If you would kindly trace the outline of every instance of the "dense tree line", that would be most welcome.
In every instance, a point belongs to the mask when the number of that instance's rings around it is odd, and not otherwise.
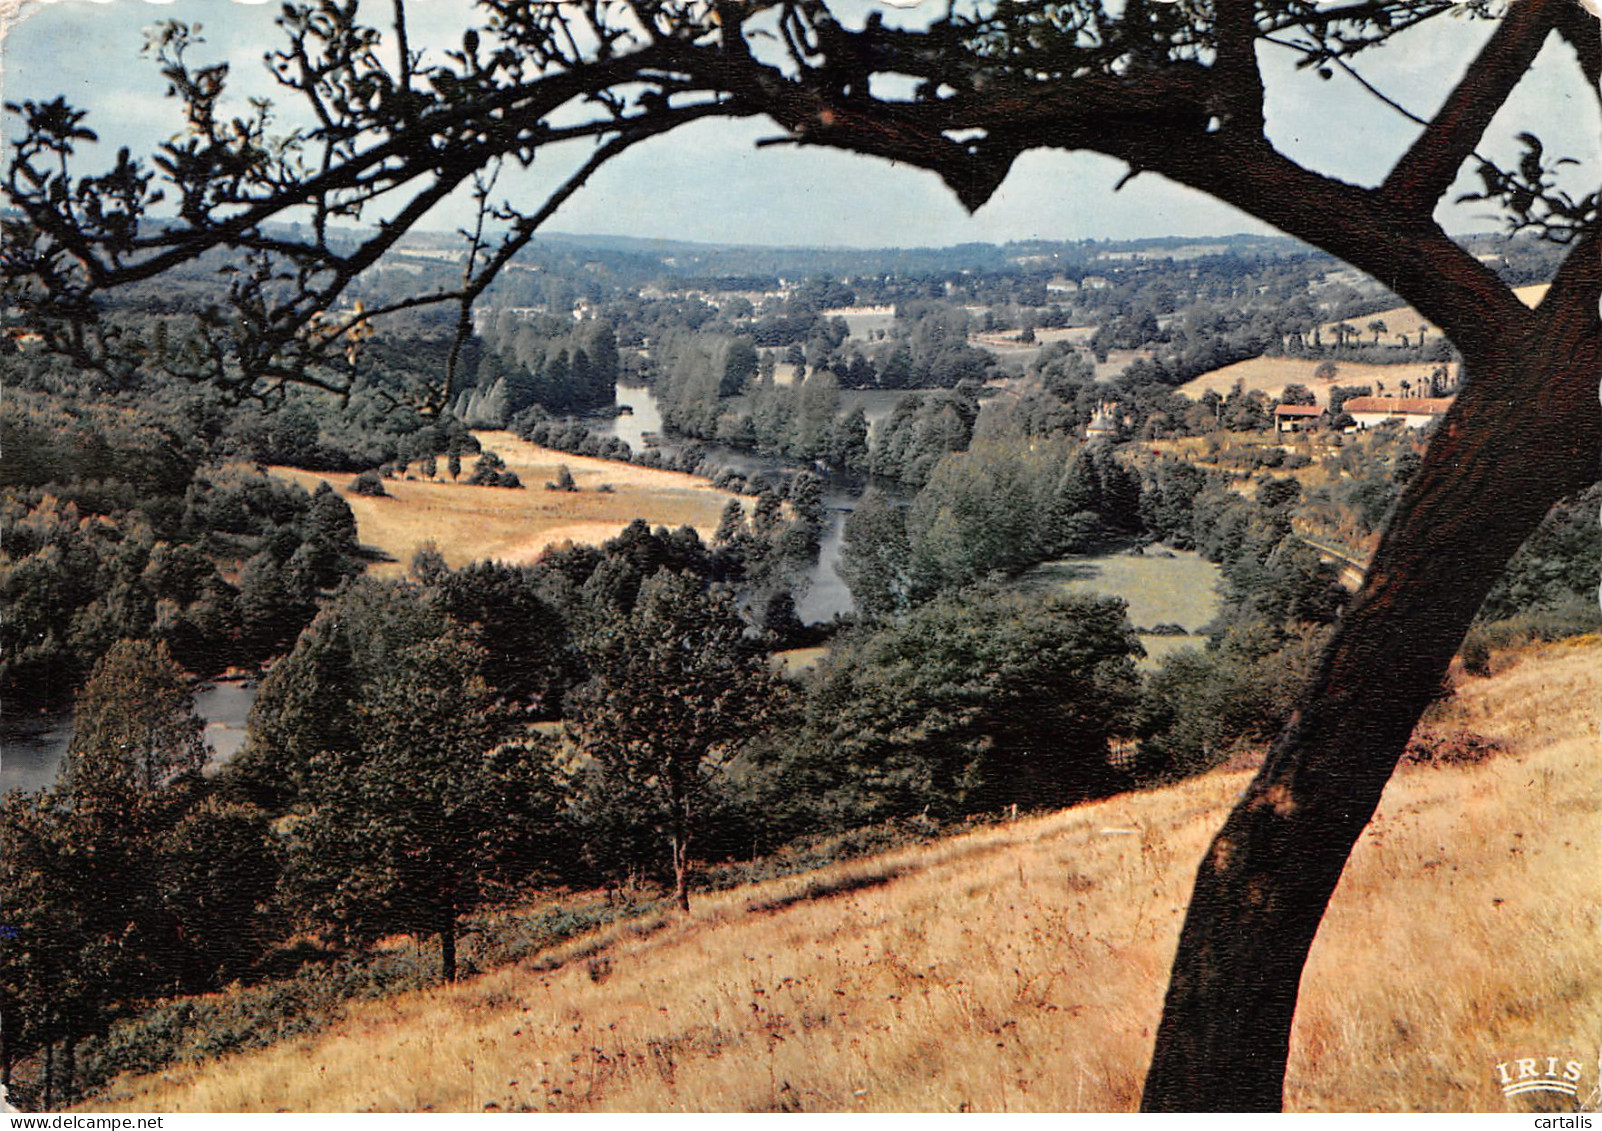
[[[899,400],[875,435],[868,469],[876,476],[915,486],[925,483],[938,463],[949,453],[967,450],[981,409],[974,386],[963,386],[954,390],[909,394]]]
[[[616,334],[610,322],[596,318],[581,323],[549,317],[521,321],[505,310],[485,320],[481,335],[487,352],[476,373],[476,383],[462,394],[455,406],[455,415],[473,427],[503,427],[513,417],[536,405],[554,415],[593,414],[610,408],[615,400],[620,364]]]
[[[677,335],[666,339],[657,350],[657,376],[654,386],[665,425],[682,434],[797,460],[822,462],[840,470],[860,472],[868,468],[868,427],[860,408],[842,413],[839,381],[831,370],[798,368],[789,382],[776,381],[771,366],[762,364],[749,338]]]
[[[1103,443],[1079,444],[1064,440],[1030,442],[997,438],[942,456],[909,506],[903,508],[870,493],[847,520],[840,570],[850,586],[858,609],[868,612],[897,612],[996,574],[1009,577],[1038,562],[1133,537],[1140,531],[1140,482]]]
[[[760,799],[763,818],[788,835],[851,828],[879,820],[925,814],[944,819],[1017,807],[1028,810],[1067,804],[1128,788],[1133,779],[1108,759],[1111,740],[1131,734],[1140,685],[1132,660],[1142,652],[1117,599],[1042,599],[992,590],[945,595],[898,619],[882,621],[837,639],[827,658],[805,683],[791,725],[775,728],[753,748],[746,786]]]
[[[318,596],[362,568],[354,518],[345,502],[325,486],[313,494],[242,466],[216,466],[203,459],[205,447],[177,420],[132,406],[89,406],[14,392],[0,410],[0,438],[7,450],[0,528],[5,566],[0,593],[8,611],[0,630],[0,686],[19,701],[43,706],[70,697],[102,655],[119,639],[148,638],[165,641],[181,665],[194,672],[215,673],[231,665],[258,662],[286,648],[315,611]]]
[[[1578,597],[1594,608],[1596,592],[1595,550],[1602,538],[1598,515],[1602,508],[1602,488],[1594,486],[1566,500],[1552,510],[1536,533],[1520,548],[1482,606],[1479,615],[1484,620],[1502,619],[1526,612],[1568,604]]]

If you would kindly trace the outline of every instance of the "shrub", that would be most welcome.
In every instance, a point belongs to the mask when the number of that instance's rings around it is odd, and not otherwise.
[[[1595,601],[1588,596],[1571,595],[1548,606],[1523,611],[1513,616],[1472,625],[1459,651],[1465,670],[1473,675],[1490,675],[1490,652],[1514,648],[1534,642],[1547,642],[1596,632],[1602,629],[1602,615]]]
[[[545,486],[547,490],[570,492],[576,492],[578,488],[569,468],[565,464],[559,466],[556,480],[547,482]]]
[[[1464,669],[1469,674],[1482,677],[1490,676],[1490,646],[1484,635],[1471,633],[1465,640],[1460,651]]]
[[[469,485],[516,489],[522,487],[520,479],[514,472],[507,470],[504,462],[494,451],[485,451],[476,463],[468,481]]]
[[[387,497],[388,494],[383,483],[383,478],[378,470],[367,470],[358,475],[352,483],[349,489],[350,493],[357,495],[371,497]]]
[[[1440,766],[1477,764],[1506,751],[1505,745],[1498,741],[1468,730],[1441,732],[1421,727],[1410,739],[1402,759],[1405,764]]]

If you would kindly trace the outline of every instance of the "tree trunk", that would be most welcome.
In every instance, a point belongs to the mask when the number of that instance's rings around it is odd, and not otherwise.
[[[46,1042],[43,1070],[43,1076],[41,1092],[42,1098],[41,1110],[48,1111],[52,1109],[54,1098],[53,1084],[54,1072],[54,1057],[55,1049],[53,1039]]]
[[[443,981],[449,985],[457,980],[457,928],[454,902],[447,904],[442,913],[438,930],[441,946],[441,968]]]
[[[689,875],[689,836],[680,832],[671,838],[671,848],[675,880],[674,899],[676,907],[682,914],[689,915],[688,879]]]
[[[63,1055],[62,1078],[60,1088],[61,1101],[63,1105],[72,1104],[75,1094],[75,1061],[76,1039],[70,1034],[63,1039]]]
[[[1434,435],[1419,473],[1405,490],[1356,599],[1339,625],[1310,688],[1263,766],[1202,859],[1176,956],[1142,1102],[1144,1110],[1278,1110],[1301,972],[1325,908],[1417,720],[1435,692],[1473,616],[1505,564],[1557,500],[1595,480],[1602,441],[1595,386],[1602,364],[1594,285],[1564,296],[1565,308],[1472,364],[1473,376]]]

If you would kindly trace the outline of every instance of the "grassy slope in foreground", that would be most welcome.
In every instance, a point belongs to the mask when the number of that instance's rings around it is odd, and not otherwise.
[[[505,431],[476,432],[484,448],[496,452],[525,485],[521,490],[467,486],[466,480],[478,455],[464,455],[461,482],[450,482],[441,456],[436,480],[385,480],[388,498],[368,498],[347,493],[354,476],[274,466],[271,473],[311,490],[323,479],[342,494],[357,518],[359,540],[384,552],[393,560],[372,567],[379,577],[404,572],[418,548],[432,539],[454,569],[486,558],[516,563],[532,562],[546,547],[568,541],[598,545],[616,535],[636,517],[673,528],[689,524],[709,541],[727,501],[736,497],[693,475],[568,454],[530,444]],[[580,490],[572,492],[545,490],[565,464]],[[611,492],[596,490],[605,483]]]
[[[1135,1106],[1194,864],[1246,777],[1219,772],[1169,788],[1110,800],[816,873],[698,899],[693,920],[574,942],[558,969],[505,968],[461,985],[355,1006],[346,1022],[313,1038],[115,1086],[96,1110],[118,1103],[132,1110],[881,1110],[1120,1110]],[[1291,1109],[1508,1111],[1492,1066],[1511,1057],[1557,1055],[1587,1064],[1581,1095],[1596,1085],[1591,1055],[1602,1032],[1602,970],[1595,958],[1595,715],[1602,678],[1594,636],[1525,653],[1492,679],[1467,681],[1438,726],[1467,727],[1510,743],[1511,752],[1474,767],[1403,769],[1359,845],[1310,960],[1289,1070],[1287,1100]]]

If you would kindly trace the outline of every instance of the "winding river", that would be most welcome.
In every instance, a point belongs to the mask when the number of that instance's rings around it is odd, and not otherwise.
[[[716,462],[747,478],[765,472],[793,473],[811,467],[807,464],[704,441],[695,441],[664,433],[659,406],[653,391],[647,386],[619,386],[617,401],[633,410],[592,426],[592,432],[618,437],[639,453],[652,445],[666,456],[675,456],[692,443],[698,444]],[[797,615],[806,624],[823,623],[852,610],[850,593],[834,568],[840,558],[845,518],[854,508],[863,488],[861,478],[824,473],[823,478],[823,502],[826,512],[818,560],[806,574],[804,591],[797,596]],[[842,404],[849,408],[861,403],[871,431],[890,413],[901,394],[870,393],[856,394],[842,393]]]
[[[1019,579],[1019,586],[1036,590],[1098,591],[1126,597],[1134,623],[1145,628],[1161,622],[1178,623],[1193,633],[1212,616],[1217,569],[1192,555],[1157,550],[1144,555],[1109,555],[1077,558],[1041,565]],[[52,784],[71,737],[71,711],[32,715],[0,714],[0,791],[40,789]],[[834,567],[840,559],[845,518],[856,505],[864,484],[859,477],[823,475],[825,518],[818,561],[807,571],[805,589],[797,598],[797,613],[805,624],[826,622],[852,609],[851,595]],[[258,691],[255,680],[202,684],[194,699],[216,764],[228,760],[244,743],[247,715]],[[619,387],[618,401],[632,410],[592,427],[596,432],[621,438],[637,452],[647,449],[646,436],[666,455],[675,455],[692,441],[664,434],[657,399],[648,387]],[[793,473],[809,465],[716,444],[702,444],[714,460],[747,477],[764,472]],[[861,402],[872,430],[891,412],[900,393],[847,393],[841,396],[848,407]],[[1197,641],[1194,636],[1142,636],[1151,656]]]

